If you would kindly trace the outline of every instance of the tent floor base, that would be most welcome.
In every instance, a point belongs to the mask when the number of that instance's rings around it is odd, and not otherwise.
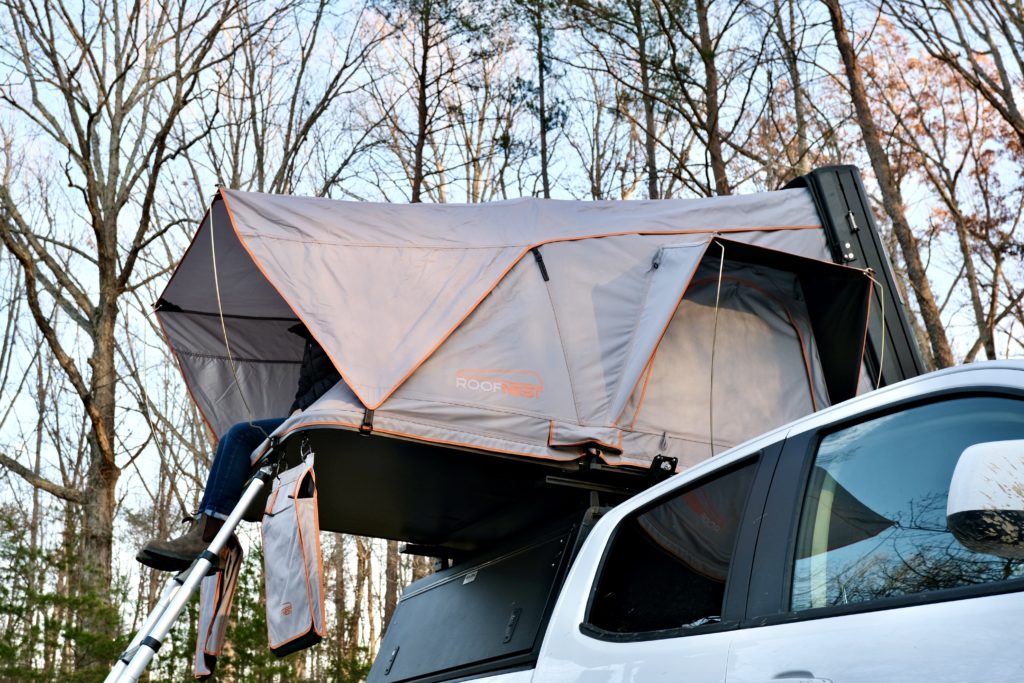
[[[289,461],[298,461],[298,445],[306,434],[317,456],[315,472],[318,481],[320,526],[323,530],[397,540],[456,557],[486,549],[504,540],[590,507],[596,494],[601,505],[615,505],[657,481],[644,470],[633,468],[613,468],[583,461],[557,463],[466,451],[381,436],[363,436],[350,430],[322,428],[304,431],[283,443]],[[264,502],[256,501],[245,517],[251,521],[259,520]]]

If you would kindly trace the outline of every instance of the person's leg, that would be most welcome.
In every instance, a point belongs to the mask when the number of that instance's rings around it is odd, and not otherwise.
[[[220,440],[197,513],[225,520],[239,500],[246,480],[250,471],[250,455],[274,430],[282,424],[285,418],[273,418],[233,425]]]
[[[283,422],[284,417],[234,425],[220,440],[198,513],[187,532],[177,538],[167,541],[159,539],[150,540],[135,557],[142,564],[165,571],[180,571],[187,568],[205,548],[222,526],[223,522],[238,503],[250,468],[249,456],[256,447]]]

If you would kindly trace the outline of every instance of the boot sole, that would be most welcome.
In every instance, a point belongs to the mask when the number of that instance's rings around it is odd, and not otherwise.
[[[198,557],[198,555],[189,557],[167,553],[152,552],[143,547],[137,554],[136,559],[139,563],[159,571],[174,572],[180,572],[188,569]],[[223,558],[221,557],[216,565],[210,568],[211,574],[223,569]],[[232,536],[228,547],[239,544],[236,536]]]

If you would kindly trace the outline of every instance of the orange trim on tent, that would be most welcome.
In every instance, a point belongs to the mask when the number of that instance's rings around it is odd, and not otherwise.
[[[638,419],[640,408],[644,402],[649,384],[650,378],[653,373],[653,364],[655,353],[651,357],[645,370],[645,377],[643,386],[638,403],[629,427],[630,430],[634,430]],[[623,408],[623,413],[625,413],[626,407],[625,405]],[[628,407],[628,399],[626,404]]]
[[[303,481],[308,471],[299,478],[293,483],[292,493],[289,497],[293,500],[293,504],[292,508],[296,519],[296,527],[298,535],[300,552],[303,556],[302,558],[303,572],[306,578],[305,585],[307,593],[307,604],[310,608],[309,617],[309,627],[305,633],[299,634],[281,643],[270,645],[276,648],[305,636],[309,630],[315,630],[314,620],[312,612],[312,592],[310,584],[311,579],[305,556],[305,545],[302,524],[302,519],[299,512],[298,501],[299,490]]]
[[[591,234],[566,237],[556,237],[530,245],[527,250],[554,243],[578,241],[589,239],[624,236],[669,235],[694,234],[707,234],[712,236],[723,233],[764,232],[787,231],[814,229],[822,229],[821,223],[811,225],[779,226],[763,226],[720,228],[722,227],[698,229],[693,228],[681,230],[638,230]]]
[[[320,580],[319,599],[320,619],[320,629],[313,628],[319,636],[323,637],[326,633],[325,594],[323,580],[324,575],[322,557],[322,548],[320,538],[320,531],[318,499],[318,489],[316,483],[315,471],[312,467],[308,473],[313,481],[313,493],[314,505],[313,509],[314,521],[317,531],[315,538],[317,549],[316,555],[318,562],[318,569]]]

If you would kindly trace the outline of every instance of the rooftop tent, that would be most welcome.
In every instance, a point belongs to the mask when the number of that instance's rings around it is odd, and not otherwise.
[[[282,424],[279,434],[310,433],[317,443],[319,479],[347,494],[322,497],[323,527],[435,544],[470,545],[530,516],[506,511],[526,490],[536,494],[533,515],[554,514],[570,502],[547,491],[553,468],[571,472],[584,460],[625,473],[648,468],[658,454],[688,465],[782,423],[856,394],[872,293],[870,274],[831,263],[815,204],[806,188],[751,195],[692,200],[578,202],[528,199],[477,205],[393,205],[220,191],[157,305],[158,316],[195,400],[215,433],[241,420],[285,415],[294,393],[303,341],[287,330],[301,320],[330,356],[344,380],[308,410]],[[358,504],[369,497],[388,512],[369,516]],[[459,490],[457,507],[446,494]],[[351,438],[361,430],[374,438]]]

